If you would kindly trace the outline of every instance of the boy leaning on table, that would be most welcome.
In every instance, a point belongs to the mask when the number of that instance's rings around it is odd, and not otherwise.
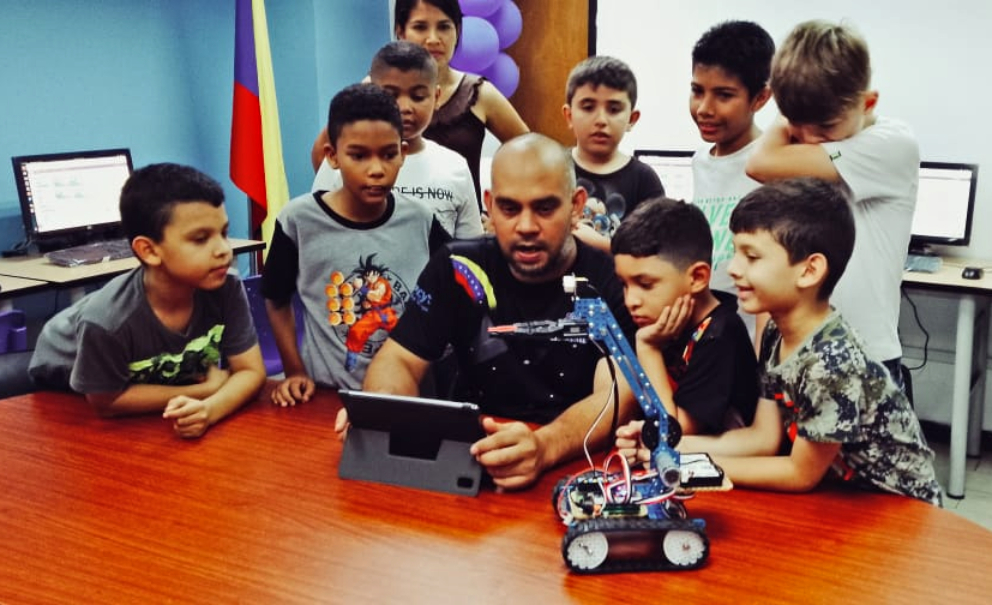
[[[744,196],[730,218],[735,253],[728,267],[743,310],[752,313],[768,312],[771,318],[763,332],[759,358],[760,398],[752,425],[714,436],[688,435],[679,444],[680,451],[708,451],[737,486],[792,492],[810,491],[829,475],[856,486],[907,495],[939,506],[942,492],[935,478],[932,450],[927,446],[916,416],[907,399],[884,366],[867,355],[862,339],[830,303],[830,294],[844,272],[854,247],[855,231],[848,192],[822,179],[798,178],[768,184]],[[641,424],[632,423],[617,430],[617,446],[628,459],[646,461],[649,454],[639,442]],[[783,438],[789,454],[781,454]]]
[[[254,396],[265,380],[265,371],[245,294],[239,279],[227,273],[234,256],[227,238],[228,220],[223,205],[223,191],[217,182],[192,167],[166,163],[149,165],[134,172],[122,188],[120,206],[122,225],[141,266],[115,278],[49,320],[42,330],[28,370],[33,381],[41,388],[69,389],[83,394],[101,415],[114,416],[161,411],[180,437],[195,438]],[[218,365],[225,358],[224,370]]]

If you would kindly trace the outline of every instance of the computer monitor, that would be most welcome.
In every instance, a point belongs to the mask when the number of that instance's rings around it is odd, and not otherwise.
[[[12,163],[20,201],[22,217],[28,241],[36,244],[43,250],[118,236],[120,232],[119,198],[122,186],[132,172],[132,161],[129,149],[108,149],[12,157]]]
[[[963,246],[969,245],[977,183],[978,166],[974,164],[958,163],[921,162],[920,167],[917,201],[912,223],[910,250],[915,253],[925,252],[928,244]]]
[[[634,156],[646,164],[652,167],[659,176],[665,191],[665,195],[670,198],[689,202],[693,201],[693,185],[692,162],[693,151],[675,150],[658,150],[640,149],[634,151]]]

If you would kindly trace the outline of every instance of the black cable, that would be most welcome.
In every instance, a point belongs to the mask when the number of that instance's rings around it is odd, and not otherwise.
[[[618,382],[614,360],[607,350],[598,342],[594,340],[589,341],[602,353],[605,358],[607,363],[607,367],[611,377],[613,404],[613,416],[611,422],[611,430],[609,435],[610,439],[615,439],[616,431],[618,427],[619,417],[619,391]]]
[[[605,351],[606,355],[608,368],[612,379],[613,397],[613,416],[611,426],[610,438],[615,440],[616,431],[618,427],[619,419],[619,390],[614,358]],[[595,293],[596,297],[601,298],[600,294],[593,284],[586,282],[587,286]]]
[[[2,257],[12,257],[23,256],[29,253],[32,243],[32,239],[26,239],[17,243],[7,250],[2,251]]]
[[[607,365],[611,375],[613,392],[613,415],[611,423],[610,440],[615,439],[619,418],[619,390],[615,367],[615,363],[612,357],[607,354]]]
[[[925,337],[923,348],[923,360],[918,366],[910,367],[907,366],[907,369],[913,371],[919,370],[926,366],[928,359],[928,347],[930,336],[928,332],[923,325],[919,315],[918,309],[915,303],[905,290],[905,288],[901,288],[902,297],[906,299],[909,303],[912,309],[915,320],[917,325],[924,335]]]

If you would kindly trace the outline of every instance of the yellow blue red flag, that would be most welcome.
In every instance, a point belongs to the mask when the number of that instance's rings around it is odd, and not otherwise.
[[[236,0],[235,64],[230,169],[231,180],[251,199],[251,236],[270,242],[276,217],[289,198],[284,166],[273,70],[268,35],[264,0]]]

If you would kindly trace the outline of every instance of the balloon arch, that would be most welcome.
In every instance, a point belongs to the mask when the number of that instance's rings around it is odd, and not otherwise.
[[[518,87],[520,75],[519,69],[513,59],[503,51],[517,41],[522,31],[522,18],[520,10],[512,0],[459,0],[464,15],[461,35],[458,46],[450,62],[451,66],[457,69],[484,76],[506,97],[510,97]]]

